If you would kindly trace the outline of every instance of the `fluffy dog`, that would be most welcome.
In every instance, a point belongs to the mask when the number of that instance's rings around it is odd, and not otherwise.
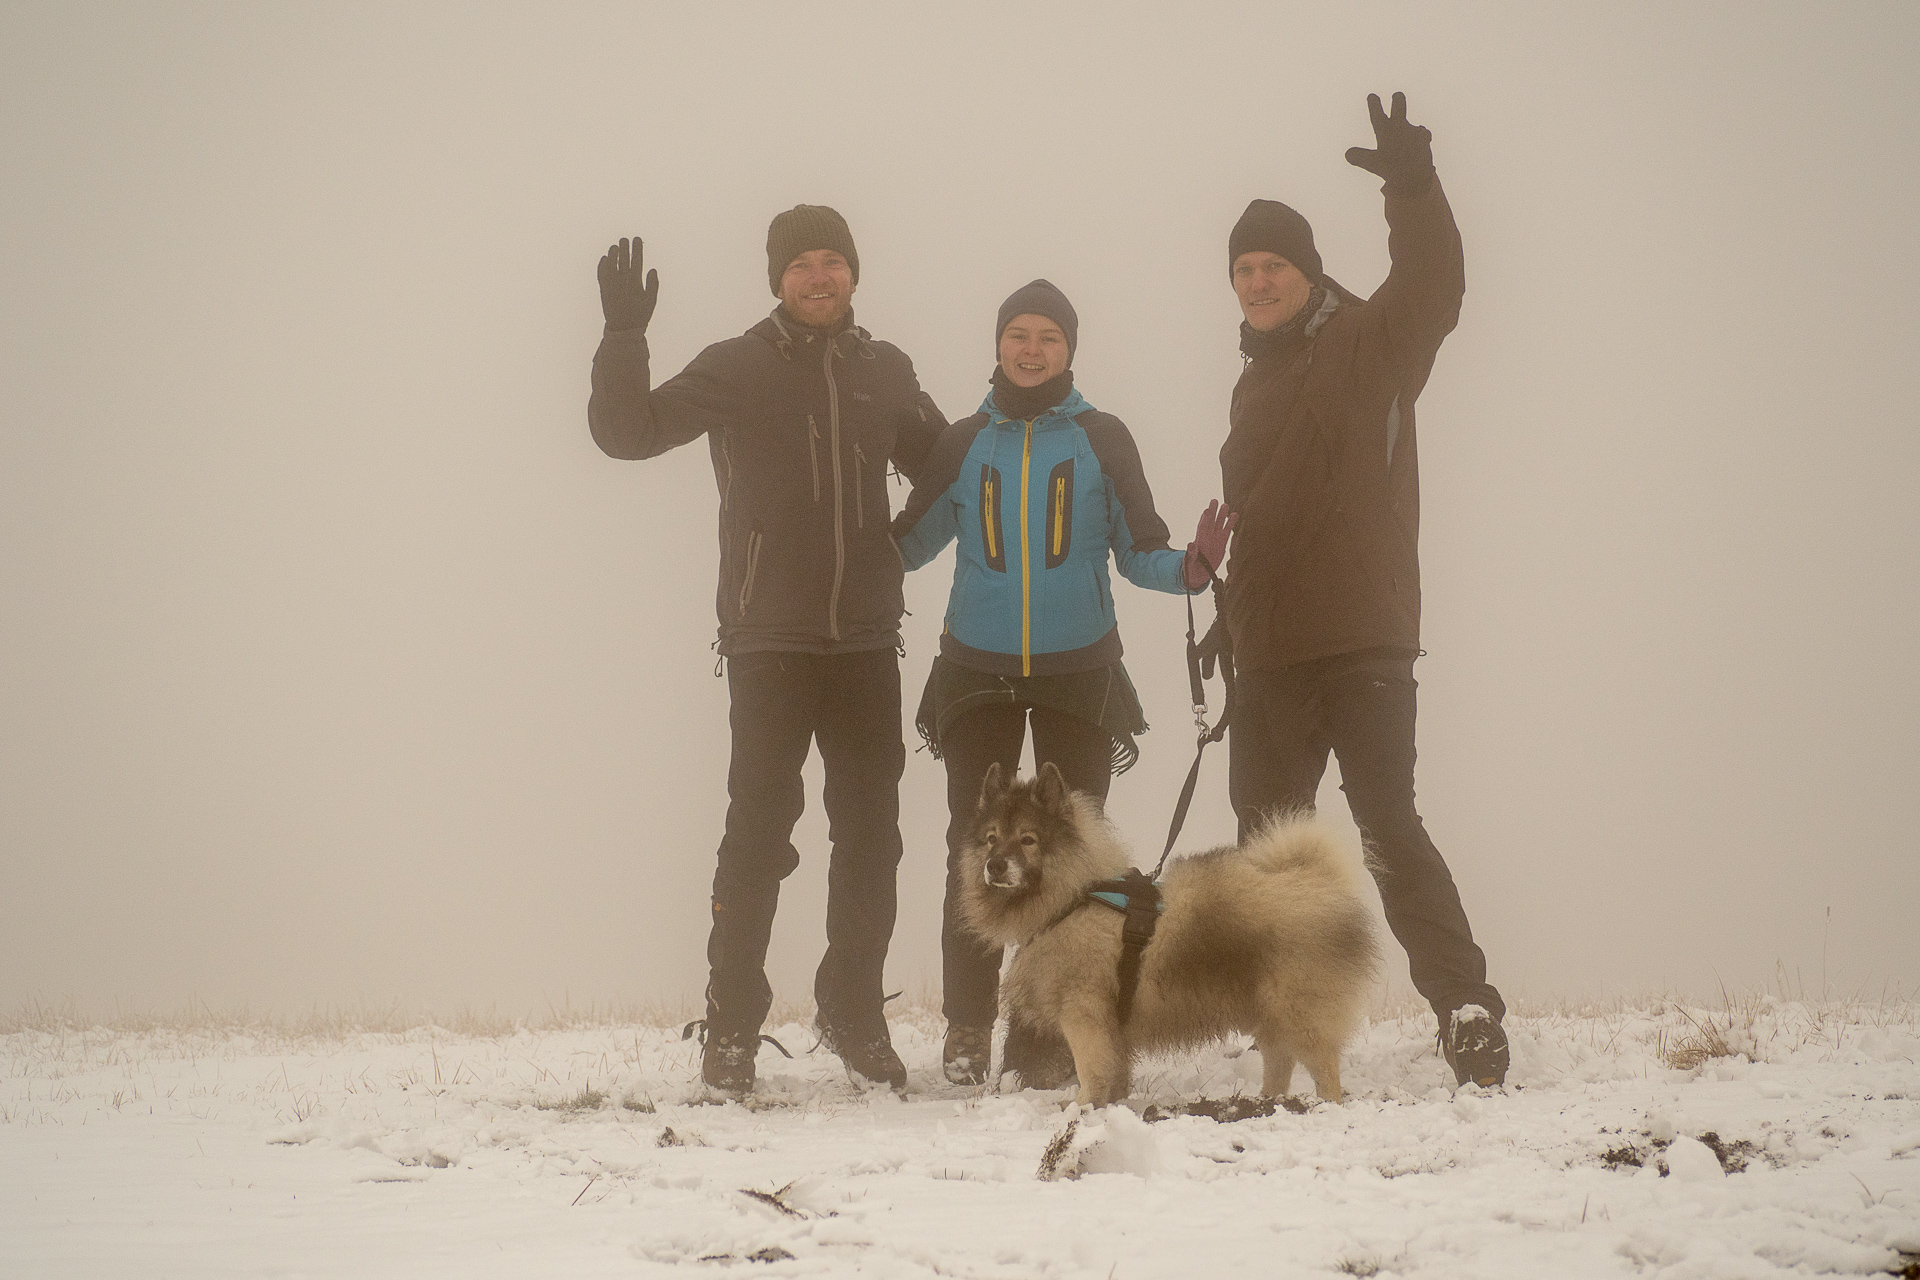
[[[1339,1060],[1373,980],[1380,955],[1351,864],[1314,820],[1276,820],[1238,847],[1224,847],[1173,862],[1161,881],[1165,907],[1143,956],[1131,1016],[1122,1026],[1118,1011],[1123,915],[1086,895],[1095,882],[1124,874],[1130,859],[1095,800],[1068,790],[1056,767],[1047,762],[1033,780],[1006,781],[996,763],[986,776],[963,867],[963,920],[987,943],[1019,947],[1001,994],[1013,1024],[1064,1035],[1076,1064],[1081,1105],[1102,1106],[1128,1096],[1132,1057],[1143,1052],[1195,1047],[1235,1031],[1251,1034],[1264,1060],[1263,1094],[1285,1095],[1297,1060],[1306,1066],[1322,1099],[1340,1100]]]

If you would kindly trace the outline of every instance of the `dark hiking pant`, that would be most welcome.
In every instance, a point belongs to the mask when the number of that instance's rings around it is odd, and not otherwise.
[[[824,766],[823,802],[830,826],[826,951],[815,977],[815,995],[823,1024],[868,1033],[884,1026],[882,983],[884,964],[895,922],[897,868],[902,854],[897,788],[905,767],[898,660],[893,649],[832,655],[761,651],[728,658],[732,750],[728,779],[730,801],[713,884],[707,1019],[715,1031],[758,1031],[772,1003],[765,961],[780,883],[801,861],[790,836],[805,806],[801,770],[811,745],[817,742]]]
[[[991,1027],[997,1015],[997,984],[1004,949],[987,945],[964,927],[959,918],[961,851],[975,817],[985,775],[996,761],[1009,779],[1017,767],[1030,717],[1036,765],[1050,761],[1059,769],[1068,787],[1105,800],[1111,781],[1112,740],[1101,727],[1058,710],[1018,703],[982,706],[964,714],[940,738],[947,773],[949,810],[947,880],[942,929],[943,971],[943,1012],[951,1025]]]
[[[1375,875],[1388,924],[1409,956],[1412,982],[1445,1023],[1448,1012],[1465,1004],[1481,1004],[1497,1018],[1505,1016],[1503,1000],[1486,981],[1485,957],[1474,941],[1452,876],[1416,812],[1414,786],[1416,694],[1412,654],[1374,649],[1275,669],[1239,672],[1230,735],[1229,789],[1242,840],[1271,813],[1312,809],[1330,751],[1338,758],[1344,790],[1354,819],[1376,864]]]

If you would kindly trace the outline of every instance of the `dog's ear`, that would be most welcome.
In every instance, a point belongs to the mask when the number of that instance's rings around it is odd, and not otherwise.
[[[1048,761],[1041,764],[1033,791],[1034,798],[1043,809],[1056,814],[1065,813],[1067,806],[1068,788],[1060,772],[1052,762]]]
[[[984,811],[997,803],[1005,793],[1006,789],[1000,763],[996,761],[990,765],[985,777],[979,799],[979,810]]]

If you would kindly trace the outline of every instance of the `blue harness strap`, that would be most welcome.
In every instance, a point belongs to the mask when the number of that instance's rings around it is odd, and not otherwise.
[[[1122,950],[1118,968],[1118,1019],[1123,1028],[1130,1017],[1137,989],[1143,950],[1154,935],[1158,917],[1165,907],[1158,884],[1136,868],[1130,868],[1125,876],[1097,883],[1088,893],[1089,898],[1123,914]]]
[[[1088,896],[1113,909],[1125,913],[1129,905],[1126,895],[1122,892],[1116,891],[1097,890],[1090,892]],[[1163,901],[1158,904],[1158,910],[1164,913],[1165,905]]]

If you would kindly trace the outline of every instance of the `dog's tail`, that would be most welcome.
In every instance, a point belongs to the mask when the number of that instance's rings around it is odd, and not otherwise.
[[[1250,835],[1243,847],[1247,857],[1258,870],[1273,874],[1308,872],[1332,873],[1343,876],[1349,874],[1348,859],[1330,829],[1309,813],[1281,813]]]

